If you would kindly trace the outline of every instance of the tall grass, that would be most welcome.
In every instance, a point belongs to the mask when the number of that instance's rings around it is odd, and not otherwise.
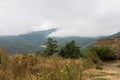
[[[0,48],[0,64],[2,64],[2,65],[6,66],[8,62],[8,55],[5,48],[1,47],[3,48]]]
[[[9,56],[5,56],[6,54],[6,52],[5,51],[0,49],[1,50],[0,53],[5,54],[5,55],[1,55],[1,59],[3,61],[0,65],[0,80],[86,80],[86,78],[84,74],[84,71],[89,68],[88,67],[89,65],[84,64],[88,61],[81,59],[74,60],[72,59],[64,59],[60,57],[50,56],[52,57],[44,57],[33,55],[28,55],[30,54],[24,55],[19,55]],[[7,59],[3,59],[2,57],[6,58]],[[6,65],[6,66],[4,65],[5,63]],[[93,63],[92,66],[94,65]]]

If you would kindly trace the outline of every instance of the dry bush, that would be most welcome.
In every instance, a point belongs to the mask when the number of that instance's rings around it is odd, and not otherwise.
[[[0,50],[0,63],[2,66],[6,66],[8,62],[8,55],[6,49],[3,47],[1,47]]]
[[[95,52],[89,52],[91,51],[88,52],[83,55],[85,68],[88,68],[86,69],[93,67],[91,68],[102,69],[102,67],[103,63]]]
[[[85,69],[84,60],[80,59],[72,60],[74,59],[64,59],[60,57],[50,56],[52,57],[42,57],[34,55],[29,55],[29,54],[27,55],[23,55],[9,56],[9,60],[5,69],[4,70],[3,66],[0,66],[0,80],[85,80],[85,77],[83,72],[87,69]]]

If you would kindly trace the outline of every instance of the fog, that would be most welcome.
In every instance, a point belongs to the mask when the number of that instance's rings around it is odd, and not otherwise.
[[[0,35],[17,35],[30,32],[33,31],[45,30],[53,28],[57,28],[59,29],[55,32],[49,35],[50,36],[60,37],[71,36],[90,37],[103,36],[110,35],[118,32],[119,30],[120,32],[120,0],[0,0]]]

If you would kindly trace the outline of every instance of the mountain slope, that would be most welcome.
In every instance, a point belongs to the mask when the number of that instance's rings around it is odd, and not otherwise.
[[[17,36],[6,36],[0,37],[0,46],[5,46],[10,53],[18,53],[27,52],[31,52],[31,53],[36,51],[40,49],[39,45],[44,44],[45,41],[47,36],[48,35],[52,32],[53,32],[57,29],[51,29],[43,31],[32,32],[30,33]]]
[[[83,46],[89,44],[91,42],[95,41],[96,39],[97,38],[85,37],[80,37],[73,36],[69,37],[59,38],[54,38],[53,36],[53,39],[57,40],[59,44],[63,44],[63,45],[68,42],[72,40],[75,40],[76,41],[76,45]]]
[[[111,38],[114,37],[120,36],[120,32],[119,32],[115,34],[114,33],[111,37],[110,35]]]
[[[7,48],[8,52],[13,53],[23,53],[28,52],[33,53],[39,50],[40,50],[44,49],[39,46],[42,45],[46,42],[47,38],[48,35],[57,30],[58,29],[50,29],[48,30],[33,32],[17,36],[8,36],[0,37],[0,46],[5,46]],[[60,45],[64,45],[67,41],[68,42],[72,40],[75,40],[77,45],[83,46],[88,44],[96,40],[96,38],[87,38],[77,37],[71,36],[73,37],[65,37],[63,38],[53,37],[53,39],[57,40]]]

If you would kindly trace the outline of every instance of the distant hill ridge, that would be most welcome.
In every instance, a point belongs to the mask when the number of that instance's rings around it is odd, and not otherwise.
[[[0,37],[0,46],[5,46],[7,48],[8,52],[13,53],[19,53],[24,52],[22,53],[27,52],[31,52],[31,53],[36,51],[40,49],[39,45],[43,44],[45,41],[48,35],[52,32],[56,31],[56,28],[51,29],[42,31],[36,31],[25,34],[20,35],[16,36],[4,36]]]
[[[109,37],[113,37],[111,38],[116,37],[120,36],[120,30],[118,33],[114,34],[111,36]]]
[[[33,53],[39,50],[40,50],[44,49],[39,46],[44,45],[44,43],[45,43],[47,39],[49,34],[51,34],[51,33],[56,31],[58,29],[56,28],[52,28],[54,29],[50,29],[41,31],[36,31],[25,34],[20,35],[16,36],[6,36],[0,37],[0,46],[5,46],[7,48],[8,52],[13,53],[27,53],[25,52]],[[72,37],[65,37],[61,38],[57,37],[51,37],[56,40],[57,40],[60,45],[63,45],[67,42],[73,40],[75,40],[77,45],[84,46],[89,44],[97,40],[99,38],[85,37],[84,38],[82,37],[70,36]],[[119,35],[120,37],[120,32],[118,33],[111,36],[114,36]]]

